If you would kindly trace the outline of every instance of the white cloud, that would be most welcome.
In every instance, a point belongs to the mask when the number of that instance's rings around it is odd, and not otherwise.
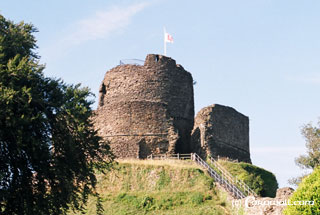
[[[104,39],[110,36],[114,32],[120,30],[129,25],[133,16],[148,6],[148,3],[145,2],[136,4],[126,7],[114,7],[108,10],[104,11],[98,11],[92,16],[88,18],[82,20],[78,22],[74,31],[70,34],[65,39],[74,44],[78,44],[84,42],[92,40],[100,39]]]
[[[68,53],[72,47],[83,44],[83,43],[99,39],[106,39],[114,33],[122,30],[131,23],[133,16],[147,7],[151,4],[148,2],[141,2],[139,3],[133,4],[126,7],[115,6],[106,10],[101,10],[90,16],[75,23],[62,34],[62,37],[59,38],[49,46],[44,48],[42,55],[47,58],[45,62],[48,62],[50,58],[51,60],[60,58]]]

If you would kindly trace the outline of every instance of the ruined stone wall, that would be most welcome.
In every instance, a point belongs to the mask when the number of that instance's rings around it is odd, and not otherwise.
[[[100,87],[99,103],[95,119],[95,125],[99,130],[100,135],[110,141],[113,152],[119,157],[134,157],[144,158],[151,153],[156,154],[170,152],[190,152],[191,131],[193,127],[194,117],[193,82],[191,74],[185,70],[172,59],[164,56],[151,54],[147,56],[143,66],[131,65],[121,65],[114,68],[107,72]]]
[[[215,104],[204,108],[199,111],[195,119],[195,123],[192,135],[193,151],[197,152],[203,157],[210,155],[213,157],[226,157],[240,161],[251,162],[249,148],[249,118],[230,107]]]

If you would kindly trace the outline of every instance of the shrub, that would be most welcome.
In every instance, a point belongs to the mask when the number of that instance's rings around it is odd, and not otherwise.
[[[239,163],[221,160],[218,161],[230,172],[230,173],[243,181],[252,189],[259,195],[263,197],[275,197],[277,189],[278,189],[278,184],[276,178],[274,174],[264,169],[248,163],[241,162]]]
[[[289,215],[299,215],[320,214],[320,168],[318,167],[309,176],[303,179],[298,188],[294,193],[290,199],[290,203],[292,204],[296,201],[314,201],[314,205],[288,205],[288,207],[284,210],[284,214]]]

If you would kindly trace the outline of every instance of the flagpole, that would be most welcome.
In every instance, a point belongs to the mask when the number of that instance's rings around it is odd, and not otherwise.
[[[166,30],[164,26],[164,56],[166,56],[166,40],[165,38],[166,34]]]

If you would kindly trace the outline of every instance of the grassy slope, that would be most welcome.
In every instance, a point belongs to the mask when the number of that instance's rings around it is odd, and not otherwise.
[[[248,163],[240,162],[238,163],[220,159],[218,162],[227,170],[234,176],[235,176],[243,181],[252,189],[259,195],[263,197],[275,197],[277,188],[278,188],[278,184],[276,178],[274,174],[264,169]]]
[[[156,161],[122,160],[116,165],[114,170],[106,175],[98,174],[99,184],[98,188],[102,198],[105,214],[119,215],[130,214],[147,214],[168,215],[175,214],[184,215],[186,214],[191,215],[204,214],[208,215],[219,214],[231,214],[230,204],[226,202],[226,198],[214,188],[213,180],[197,166],[187,161]],[[90,199],[86,215],[87,214],[91,215],[95,214],[95,200]]]

